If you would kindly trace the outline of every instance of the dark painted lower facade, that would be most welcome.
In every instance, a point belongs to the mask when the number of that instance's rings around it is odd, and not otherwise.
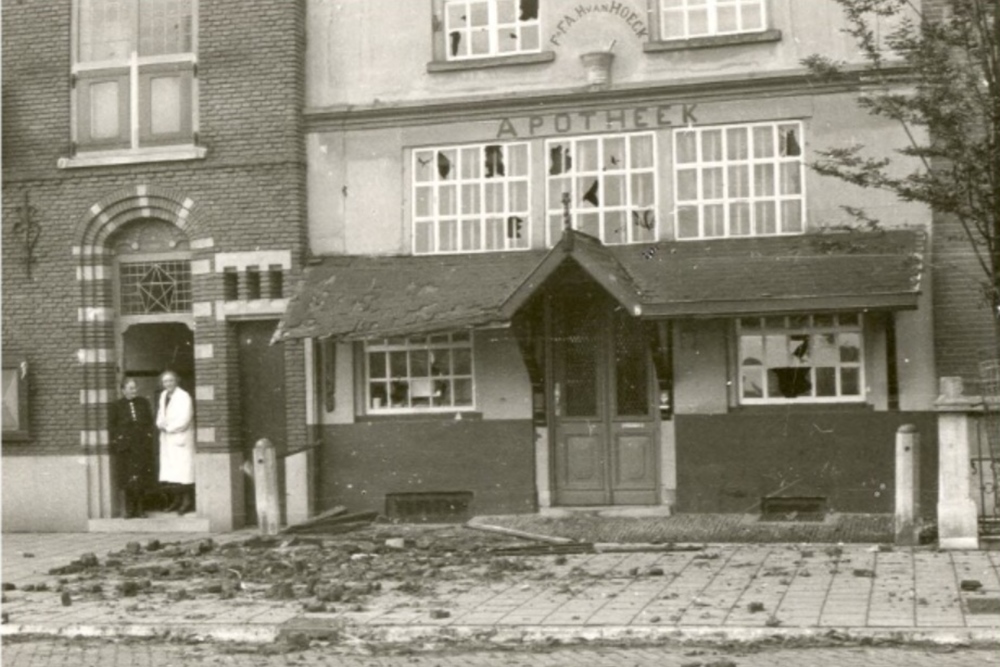
[[[720,415],[681,415],[676,417],[678,484],[676,509],[680,512],[756,513],[764,497],[823,497],[827,511],[849,513],[894,512],[895,470],[895,435],[899,425],[914,424],[921,436],[920,476],[921,504],[924,514],[933,516],[938,490],[936,415],[928,412],[877,412],[867,409],[819,408],[797,407],[793,409],[744,410]]]
[[[426,419],[398,419],[326,427],[323,432],[323,444],[318,456],[320,471],[319,504],[322,509],[342,504],[354,511],[385,511],[387,495],[412,493],[472,494],[471,513],[527,513],[536,511],[533,432],[530,420],[490,420],[445,417]]]

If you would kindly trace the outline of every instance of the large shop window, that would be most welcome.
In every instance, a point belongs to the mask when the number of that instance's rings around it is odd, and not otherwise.
[[[469,332],[454,333],[420,337],[396,338],[367,343],[365,347],[366,373],[366,405],[369,414],[382,414],[441,411],[474,410],[472,339]]]
[[[444,27],[445,49],[447,60],[455,61],[497,56],[532,53],[538,53],[541,48],[540,25],[538,15],[539,0],[444,0]]]
[[[413,245],[415,254],[448,253],[520,249],[528,249],[530,241],[529,208],[529,149],[526,143],[497,144],[414,150],[413,155],[414,190]]]
[[[75,143],[80,151],[136,149],[160,146],[192,144],[194,139],[195,8],[192,0],[76,0],[75,31],[75,52],[72,69],[75,86]]]
[[[618,244],[654,241],[658,237],[655,139],[653,133],[637,133],[628,135],[591,136],[571,139],[550,140],[546,143],[547,167],[547,240],[550,246],[559,240],[564,223],[564,195],[569,194],[569,214],[573,228],[598,238],[607,244]]]
[[[691,239],[803,233],[805,208],[802,123],[788,122],[677,130],[674,134],[677,239]]]
[[[660,9],[661,40],[670,40],[722,35],[731,35],[763,31],[766,27],[765,0],[658,0]]]
[[[739,343],[739,374],[741,403],[748,404],[808,402],[857,402],[864,399],[864,380],[861,316],[855,313],[754,318],[743,318],[738,321]]]

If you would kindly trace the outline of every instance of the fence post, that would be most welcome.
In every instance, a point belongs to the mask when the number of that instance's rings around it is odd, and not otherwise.
[[[975,400],[964,395],[962,377],[944,377],[940,379],[941,393],[934,406],[938,414],[939,474],[939,498],[937,507],[939,547],[943,549],[978,549],[978,511],[971,492],[971,442],[973,435],[971,415],[976,409]]]
[[[919,472],[920,436],[915,426],[911,424],[906,424],[899,427],[896,436],[895,497],[895,544],[901,546],[916,546],[920,543],[918,527],[920,515],[919,500]]]
[[[276,535],[280,527],[280,506],[278,488],[278,482],[276,448],[268,439],[262,438],[256,442],[254,449],[254,481],[256,510],[258,521],[258,527],[263,535]]]

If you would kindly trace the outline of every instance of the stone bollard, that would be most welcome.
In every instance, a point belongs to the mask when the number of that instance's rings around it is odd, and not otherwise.
[[[977,400],[963,395],[964,388],[961,377],[945,377],[940,380],[941,394],[934,404],[938,415],[939,477],[939,496],[937,508],[939,545],[943,549],[978,549],[978,517],[976,504],[972,496],[971,469],[971,442],[975,432],[971,417],[977,410]]]
[[[280,528],[280,510],[276,448],[268,439],[264,438],[257,441],[254,448],[254,479],[256,510],[259,529],[263,535],[276,535]]]
[[[920,436],[915,426],[910,423],[899,427],[896,436],[895,497],[895,544],[901,546],[917,546],[919,542],[919,520],[920,516],[919,499],[919,472]]]

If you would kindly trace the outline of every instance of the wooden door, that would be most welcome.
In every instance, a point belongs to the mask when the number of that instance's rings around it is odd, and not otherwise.
[[[554,299],[550,304],[552,376],[550,386],[551,421],[554,435],[554,483],[556,504],[574,506],[656,504],[657,416],[652,399],[652,376],[648,345],[640,323],[619,307],[597,287],[578,291],[570,299]]]
[[[236,326],[239,355],[238,361],[240,397],[240,431],[244,454],[244,461],[252,463],[252,453],[257,440],[267,437],[281,452],[286,444],[286,411],[285,398],[284,345],[269,345],[277,324],[276,320],[239,322]],[[248,524],[256,523],[255,500],[252,478],[248,478],[245,487],[245,504]]]

